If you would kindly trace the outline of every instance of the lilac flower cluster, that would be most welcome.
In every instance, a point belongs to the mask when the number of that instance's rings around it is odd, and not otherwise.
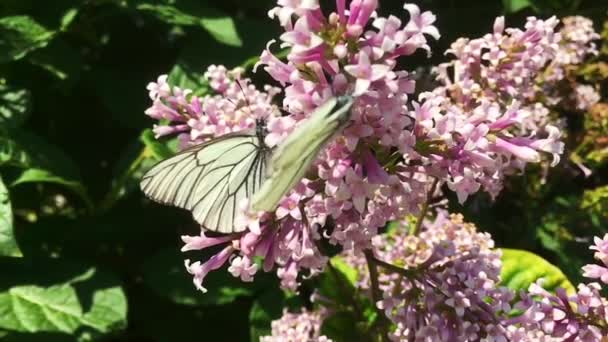
[[[537,284],[532,284],[526,293],[521,294],[522,299],[517,305],[518,309],[524,311],[522,315],[512,321],[525,331],[535,331],[546,336],[555,338],[561,341],[600,341],[608,335],[608,300],[601,295],[602,286],[595,282],[587,284],[579,284],[576,293],[568,294],[564,289],[558,288],[555,294],[550,293]],[[603,265],[587,265],[583,267],[583,276],[594,279],[599,279],[603,284],[608,284],[608,234],[602,239],[595,237],[595,245],[591,246],[592,251],[596,249],[595,258],[601,261]]]
[[[260,342],[329,342],[333,341],[320,333],[321,327],[325,314],[324,310],[316,312],[312,311],[303,310],[299,313],[292,313],[284,311],[283,316],[278,320],[273,321],[271,325],[272,331],[271,335],[260,338]]]
[[[383,17],[376,14],[377,0],[354,0],[347,6],[345,0],[336,0],[336,11],[325,16],[317,1],[282,1],[268,14],[279,19],[286,32],[280,37],[282,46],[290,49],[285,63],[267,49],[262,54],[259,65],[284,87],[283,107],[289,115],[281,116],[271,102],[280,89],[266,85],[264,92],[255,89],[239,70],[229,71],[223,67],[211,66],[205,76],[216,95],[201,97],[192,95],[191,91],[169,86],[165,75],[147,87],[154,104],[145,112],[162,123],[153,129],[158,136],[178,134],[183,147],[231,132],[252,128],[257,118],[267,118],[268,124],[267,146],[275,146],[317,106],[333,95],[350,94],[357,96],[349,126],[321,152],[308,176],[285,197],[275,213],[250,213],[245,205],[238,223],[246,233],[211,238],[202,231],[199,236],[184,236],[184,251],[223,245],[222,251],[204,263],[185,261],[199,290],[207,273],[230,261],[229,272],[245,281],[251,281],[259,268],[268,271],[276,268],[284,288],[296,289],[303,271],[311,275],[322,270],[328,260],[317,248],[316,241],[324,237],[346,249],[360,250],[371,247],[371,240],[387,222],[419,211],[432,182],[446,184],[463,201],[482,187],[494,196],[500,191],[503,177],[530,162],[539,163],[544,155],[551,155],[555,165],[563,148],[560,129],[550,125],[532,131],[528,117],[545,115],[544,108],[527,104],[534,92],[534,80],[543,65],[556,55],[559,36],[554,30],[557,20],[529,19],[526,30],[504,29],[501,17],[496,21],[494,33],[478,40],[459,40],[451,47],[456,60],[439,67],[439,77],[446,85],[420,96],[419,102],[409,102],[415,83],[407,71],[396,69],[397,58],[410,55],[419,49],[430,52],[427,37],[439,38],[434,15],[411,4],[403,5],[410,18],[405,24],[396,16]],[[457,70],[453,82],[447,76],[448,65]],[[325,229],[328,217],[332,223],[332,230]],[[262,265],[252,262],[257,257],[263,257]],[[514,99],[507,103],[503,100],[505,93]]]
[[[374,237],[374,253],[380,267],[379,286],[384,296],[377,304],[396,327],[391,333],[392,340],[421,341],[474,341],[479,340],[506,341],[510,335],[509,322],[505,317],[512,309],[510,303],[514,298],[513,291],[498,286],[501,265],[500,252],[493,249],[494,242],[487,233],[478,233],[475,226],[464,222],[462,215],[450,215],[441,210],[433,222],[425,221],[418,237],[403,232],[407,229],[397,228],[388,234]],[[365,258],[351,253],[347,258],[348,262],[356,266],[360,274],[359,285],[366,289],[369,285]],[[387,268],[386,263],[400,267],[403,271]]]

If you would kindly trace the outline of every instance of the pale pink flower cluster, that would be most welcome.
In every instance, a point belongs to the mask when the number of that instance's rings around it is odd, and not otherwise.
[[[429,165],[429,173],[446,180],[450,189],[456,192],[461,203],[471,194],[483,189],[494,197],[500,192],[505,175],[512,174],[523,169],[527,163],[538,163],[550,158],[552,167],[559,162],[564,146],[561,140],[563,122],[550,117],[549,100],[543,97],[553,93],[560,78],[555,74],[558,69],[563,71],[566,66],[557,60],[558,56],[567,55],[572,46],[578,44],[577,57],[567,59],[572,63],[579,63],[587,56],[594,53],[595,48],[590,39],[595,37],[586,22],[581,20],[566,20],[561,33],[555,30],[559,22],[554,16],[544,21],[530,16],[523,30],[516,28],[505,28],[504,18],[500,17],[495,20],[493,33],[475,39],[459,38],[447,52],[455,57],[451,61],[441,64],[436,68],[437,78],[442,85],[431,92],[421,94],[411,114],[416,120],[414,153],[410,153],[410,158],[421,160],[423,165]],[[588,87],[581,87],[577,93],[581,109],[596,100]],[[553,79],[547,77],[548,72],[553,75]],[[575,29],[580,24],[583,28]]]
[[[599,279],[603,284],[608,284],[608,233],[603,238],[595,237],[594,242],[595,244],[590,247],[591,250],[595,250],[594,256],[597,260],[601,261],[602,265],[589,264],[583,267],[583,276],[590,278]]]
[[[321,325],[326,315],[324,311],[309,311],[302,309],[301,313],[291,313],[285,310],[281,318],[272,322],[271,327],[272,330],[271,335],[260,338],[260,342],[331,342],[332,340],[321,334]]]
[[[594,41],[599,39],[600,35],[594,30],[593,21],[587,18],[580,16],[571,16],[562,19],[563,26],[560,31],[562,39],[555,62],[564,65],[581,64],[590,55],[595,55],[598,53],[596,45]]]
[[[400,172],[386,173],[386,158],[398,148],[402,133],[412,122],[405,112],[409,94],[414,91],[414,82],[406,71],[395,70],[397,57],[412,55],[418,49],[429,50],[426,36],[439,38],[438,30],[432,25],[435,19],[431,12],[421,12],[417,6],[409,4],[403,6],[410,17],[404,24],[397,16],[381,17],[375,12],[378,4],[376,0],[352,1],[347,5],[345,0],[336,0],[336,10],[326,16],[317,1],[295,2],[280,1],[279,6],[270,11],[271,17],[277,17],[286,31],[281,37],[281,46],[291,48],[285,63],[270,53],[271,43],[264,52],[258,65],[285,87],[284,107],[291,115],[269,122],[271,143],[278,143],[301,120],[331,96],[349,94],[358,97],[352,111],[351,122],[341,135],[321,152],[309,177],[285,198],[274,215],[275,219],[271,225],[256,221],[257,217],[248,223],[250,230],[259,234],[254,251],[262,246],[285,246],[284,252],[265,253],[268,269],[276,259],[279,265],[278,273],[284,286],[294,288],[298,285],[297,277],[301,269],[308,269],[314,274],[322,269],[327,259],[316,248],[315,241],[325,236],[333,243],[349,248],[368,248],[371,239],[386,222],[416,210],[425,195],[427,176],[416,169],[402,164],[395,166]],[[322,229],[329,217],[334,224],[331,230]]]
[[[251,84],[251,80],[241,77],[243,70],[237,68],[229,71],[223,66],[211,65],[204,75],[215,94],[201,97],[194,95],[192,90],[169,85],[167,75],[160,75],[156,81],[148,84],[149,95],[153,102],[152,106],[144,112],[149,116],[162,122],[158,125],[154,125],[153,129],[157,138],[168,135],[179,134],[182,148],[203,142],[212,138],[233,132],[255,128],[256,119],[271,119],[279,113],[276,106],[272,104],[273,97],[280,92],[280,88],[266,86],[264,92],[258,90]]]
[[[396,228],[385,235],[374,237],[375,257],[380,260],[401,267],[410,273],[406,275],[379,266],[379,284],[384,297],[377,304],[396,327],[391,333],[392,339],[398,341],[475,341],[479,340],[504,341],[510,335],[506,313],[510,312],[514,294],[509,290],[498,286],[501,265],[500,254],[494,247],[494,243],[489,234],[477,232],[475,225],[463,222],[462,215],[450,215],[441,210],[433,222],[425,221],[418,236],[408,235],[404,227]],[[351,253],[346,260],[358,269],[360,287],[369,288],[369,274],[363,257]]]
[[[542,288],[542,279],[530,286],[527,293],[520,293],[520,300],[515,306],[522,314],[510,320],[520,333],[525,331],[528,336],[534,335],[543,337],[539,339],[519,339],[523,341],[573,341],[577,342],[590,341],[600,341],[608,335],[608,300],[602,296],[600,283],[579,284],[576,293],[569,294],[562,288],[557,288],[554,294]],[[608,234],[602,239],[595,237],[595,244],[589,248],[596,251],[595,258],[602,261],[603,265],[587,265],[583,267],[584,277],[599,279],[605,284],[608,282]]]
[[[564,289],[558,287],[555,294],[551,293],[544,289],[538,284],[531,284],[527,294],[522,294],[522,299],[517,305],[518,309],[526,311],[521,315],[512,321],[528,331],[538,331],[548,336],[564,341],[584,342],[589,341],[601,341],[608,333],[608,300],[602,297],[600,284],[596,283],[579,284],[577,292],[569,296]]]
[[[284,288],[296,289],[301,279],[322,271],[328,259],[316,246],[322,238],[345,249],[358,251],[372,247],[372,240],[387,222],[418,212],[432,183],[446,184],[462,201],[482,188],[494,196],[500,191],[504,176],[524,167],[526,163],[537,163],[548,157],[556,164],[563,149],[560,130],[552,125],[539,126],[540,118],[546,116],[546,108],[532,100],[537,92],[536,77],[557,53],[560,41],[555,19],[542,20],[530,18],[524,30],[506,29],[502,18],[497,19],[493,33],[479,39],[457,41],[452,47],[453,61],[439,66],[439,79],[444,84],[434,91],[421,94],[417,102],[411,102],[409,97],[415,91],[415,83],[408,71],[397,69],[397,58],[414,54],[418,50],[430,52],[428,37],[439,38],[434,15],[411,4],[405,4],[403,14],[410,16],[406,22],[393,15],[384,17],[377,13],[378,0],[336,0],[335,12],[328,13],[314,0],[280,0],[269,16],[278,18],[285,31],[280,38],[282,47],[290,48],[285,62],[270,53],[271,43],[263,53],[258,64],[284,87],[283,107],[287,115],[281,116],[271,101],[280,89],[268,86],[260,92],[237,70],[230,71],[221,66],[211,66],[205,75],[215,95],[193,96],[192,91],[169,86],[165,75],[147,87],[154,104],[145,112],[162,123],[153,128],[158,137],[178,133],[184,147],[232,132],[253,128],[259,119],[266,119],[268,135],[264,138],[267,145],[276,146],[318,106],[332,96],[353,94],[356,98],[350,123],[318,156],[308,175],[284,198],[275,213],[249,213],[245,202],[238,224],[245,232],[218,237],[209,236],[203,231],[198,236],[183,236],[184,251],[219,246],[221,251],[206,261],[185,261],[198,289],[204,290],[203,281],[207,273],[229,263],[228,272],[244,281],[252,281],[259,268],[267,272],[275,268]],[[440,256],[447,259],[458,256],[449,253]],[[471,246],[471,254],[482,252]],[[480,263],[490,260],[483,254]]]

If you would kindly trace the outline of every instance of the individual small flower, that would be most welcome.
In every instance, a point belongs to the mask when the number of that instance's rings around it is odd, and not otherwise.
[[[360,96],[368,90],[371,83],[385,77],[390,69],[389,66],[382,64],[371,64],[369,56],[362,50],[359,55],[358,63],[353,65],[348,65],[343,68],[347,73],[356,78],[356,82],[353,96]]]
[[[253,281],[253,275],[255,275],[258,269],[258,265],[252,262],[248,257],[244,256],[245,257],[236,257],[231,260],[228,270],[233,276],[241,279],[242,281],[249,282]]]
[[[216,254],[206,261],[207,262],[202,263],[198,261],[191,263],[189,259],[185,260],[185,265],[186,269],[189,273],[193,275],[193,280],[195,287],[204,293],[208,291],[202,285],[204,279],[210,271],[218,269],[223,266],[232,254],[234,252],[234,248],[231,246],[226,246],[222,251]]]
[[[603,283],[608,284],[608,233],[601,239],[598,237],[594,237],[594,243],[596,243],[589,248],[596,251],[594,256],[597,260],[601,261],[603,265],[595,265],[591,264],[583,266],[583,276],[590,278],[600,279]]]

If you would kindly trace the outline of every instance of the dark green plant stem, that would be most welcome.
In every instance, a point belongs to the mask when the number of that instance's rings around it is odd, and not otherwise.
[[[410,231],[410,235],[416,235],[419,233],[422,223],[427,212],[433,195],[435,193],[438,182],[438,178],[434,178],[434,179],[428,192],[424,203],[423,204],[415,225]]]
[[[376,264],[376,265],[386,269],[387,270],[401,275],[411,280],[412,279],[416,278],[416,274],[415,271],[402,268],[392,264],[385,262],[374,257],[372,262]]]
[[[377,307],[377,303],[381,300],[382,296],[378,281],[378,271],[376,261],[377,259],[375,258],[371,249],[366,249],[364,252],[369,272],[371,287],[372,299],[373,305],[375,309],[378,316],[379,327],[381,332],[380,337],[381,341],[389,341],[388,333],[389,325],[387,319],[382,310]]]

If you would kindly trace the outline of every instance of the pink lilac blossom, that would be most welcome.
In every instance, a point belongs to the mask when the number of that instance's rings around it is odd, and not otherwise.
[[[602,265],[590,264],[583,267],[583,276],[590,278],[599,279],[603,284],[608,284],[608,233],[602,239],[598,237],[593,238],[595,244],[589,248],[596,251],[594,255],[595,259],[601,261]]]
[[[377,304],[396,327],[391,333],[391,338],[396,341],[507,341],[514,332],[506,316],[512,309],[510,303],[514,297],[514,292],[498,286],[501,265],[500,252],[494,249],[494,243],[488,234],[477,232],[475,226],[464,222],[462,215],[449,215],[444,211],[439,211],[435,221],[425,221],[418,237],[405,233],[406,229],[398,228],[384,235],[376,236],[373,241],[375,258],[403,268],[409,271],[409,277],[380,267],[379,285],[384,297]],[[364,257],[350,252],[345,259],[359,270],[359,286],[369,288],[369,275]]]
[[[583,111],[587,110],[600,101],[601,98],[599,93],[598,93],[593,86],[589,85],[578,84],[574,89],[574,93],[572,94],[574,98],[576,109]]]
[[[260,342],[330,342],[333,341],[320,333],[322,321],[327,314],[322,310],[317,312],[313,311],[309,311],[302,309],[301,313],[292,313],[285,311],[280,319],[276,320],[271,323],[272,335],[260,337]]]
[[[601,295],[602,286],[598,283],[579,284],[576,293],[568,294],[564,289],[558,288],[554,294],[547,291],[541,287],[542,279],[530,286],[527,293],[522,292],[520,296],[521,300],[514,306],[524,313],[514,318],[510,322],[521,331],[534,332],[540,332],[545,336],[558,339],[562,341],[602,341],[608,334],[608,300]],[[595,236],[594,245],[589,248],[596,251],[594,257],[604,265],[587,265],[583,267],[583,276],[594,279],[599,279],[603,284],[608,284],[608,233],[603,239]]]
[[[532,284],[527,293],[521,293],[522,300],[515,306],[521,310],[525,310],[522,315],[512,320],[513,323],[529,331],[540,331],[548,336],[558,338],[563,341],[595,341],[600,342],[608,333],[608,301],[600,295],[601,287],[598,283],[579,284],[577,292],[569,296],[564,289],[558,288],[555,294],[550,293],[537,284]]]
[[[548,124],[540,127],[530,124],[529,116],[545,113],[531,102],[536,76],[556,52],[560,37],[554,30],[557,21],[553,18],[546,21],[530,18],[524,30],[504,28],[504,19],[497,19],[493,33],[477,40],[458,40],[452,47],[453,61],[439,67],[439,78],[445,84],[431,92],[421,94],[416,103],[409,100],[416,86],[409,72],[397,68],[397,59],[414,54],[417,50],[430,51],[428,37],[439,38],[434,15],[411,4],[403,5],[410,18],[404,22],[396,16],[381,17],[376,11],[378,4],[375,0],[336,1],[336,11],[326,16],[316,1],[281,1],[269,14],[279,19],[286,32],[280,37],[282,46],[290,49],[285,62],[273,55],[268,44],[258,64],[284,88],[283,107],[287,115],[281,116],[271,102],[280,89],[268,86],[260,92],[237,70],[230,71],[220,66],[211,66],[206,74],[210,87],[218,94],[202,97],[194,96],[191,91],[169,86],[164,76],[148,86],[153,104],[145,113],[163,123],[155,128],[156,135],[179,134],[183,148],[231,132],[253,128],[257,119],[266,117],[268,134],[265,141],[270,147],[278,144],[315,108],[333,95],[357,94],[349,125],[318,156],[308,175],[283,199],[275,213],[250,213],[246,204],[242,205],[238,224],[247,231],[219,238],[206,236],[184,236],[185,247],[202,249],[214,244],[222,248],[220,253],[205,262],[188,262],[187,267],[199,289],[208,272],[230,262],[229,273],[249,282],[258,270],[276,270],[284,288],[296,289],[302,277],[314,275],[324,269],[327,259],[316,247],[322,238],[347,250],[360,250],[372,247],[371,241],[388,221],[418,212],[434,180],[456,193],[461,202],[482,188],[494,196],[500,191],[504,177],[520,170],[528,163],[537,163],[550,156],[555,165],[563,149],[560,129]],[[456,71],[452,81],[447,74],[450,65]],[[253,262],[259,257],[263,260],[259,265]],[[513,98],[505,102],[505,94]]]

